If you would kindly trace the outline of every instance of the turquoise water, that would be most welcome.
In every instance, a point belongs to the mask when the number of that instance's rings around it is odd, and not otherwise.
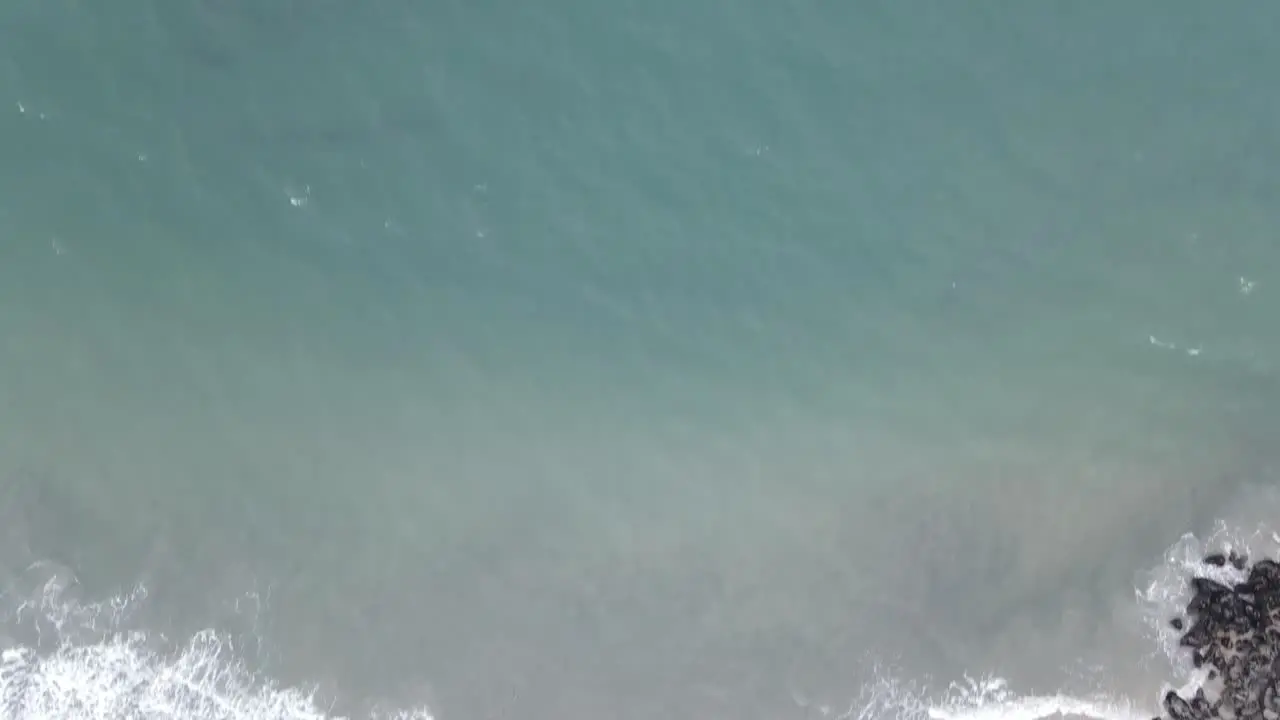
[[[1275,11],[1186,4],[984,6],[898,3],[461,3],[139,0],[122,5],[16,2],[0,10],[0,569],[7,580],[12,645],[55,651],[18,609],[51,578],[84,606],[134,596],[125,626],[166,647],[213,626],[252,676],[310,688],[332,713],[429,706],[437,718],[795,717],[797,696],[842,705],[865,688],[877,660],[895,661],[903,678],[992,672],[1045,691],[1076,661],[1108,666],[1104,690],[1152,700],[1161,669],[1129,670],[1148,648],[1126,613],[1134,583],[1184,531],[1203,532],[1276,477],[1276,168]],[[77,647],[105,647],[100,621],[84,636],[60,629]]]

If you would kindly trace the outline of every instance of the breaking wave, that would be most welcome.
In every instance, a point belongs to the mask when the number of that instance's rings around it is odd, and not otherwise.
[[[999,677],[966,678],[962,681],[952,683],[940,697],[933,697],[925,690],[897,679],[890,672],[879,673],[846,708],[805,708],[807,716],[853,720],[1028,720],[1067,715],[1105,720],[1149,720],[1153,715],[1125,698],[1113,698],[1102,695],[1091,697],[1076,697],[1065,694],[1041,695],[1020,695],[1010,690],[1005,680]]]
[[[74,598],[75,579],[66,570],[38,563],[27,572],[48,576],[26,595],[11,588],[4,594],[6,610],[3,625],[14,633],[0,637],[0,720],[338,720],[318,703],[314,690],[281,686],[250,669],[232,638],[210,629],[195,633],[183,643],[173,644],[163,635],[127,629],[133,610],[148,594],[142,585],[102,603],[81,603]],[[432,720],[427,708],[373,712],[370,720]]]
[[[338,716],[320,702],[314,689],[282,686],[253,668],[234,638],[207,628],[175,644],[163,635],[133,628],[134,608],[147,597],[143,585],[103,602],[83,603],[74,596],[75,580],[68,570],[38,563],[27,570],[39,578],[25,594],[11,587],[0,593],[0,639],[0,720],[337,720]],[[1188,602],[1193,574],[1231,583],[1243,580],[1244,573],[1231,566],[1208,566],[1201,560],[1209,551],[1238,551],[1253,557],[1280,557],[1280,535],[1262,521],[1253,524],[1221,522],[1203,539],[1187,533],[1166,550],[1162,562],[1142,577],[1135,588],[1135,603],[1151,648],[1146,659],[1166,663],[1170,683],[1139,699],[1103,694],[1018,694],[1000,676],[968,677],[941,690],[907,681],[888,667],[875,667],[855,698],[840,707],[818,706],[793,693],[805,719],[874,720],[1027,720],[1063,716],[1111,720],[1148,720],[1159,713],[1158,700],[1168,688],[1188,695],[1206,679],[1178,649],[1178,634],[1168,623]],[[433,720],[427,707],[371,712],[368,720]],[[1251,506],[1251,513],[1280,512],[1280,497],[1272,503]]]
[[[806,717],[838,718],[842,720],[1025,720],[1069,716],[1099,720],[1147,720],[1161,714],[1159,699],[1170,689],[1188,697],[1205,684],[1208,668],[1195,669],[1185,648],[1179,648],[1180,633],[1169,625],[1169,619],[1182,614],[1192,594],[1191,577],[1207,577],[1231,586],[1244,580],[1248,572],[1229,565],[1207,565],[1202,559],[1211,552],[1228,553],[1232,551],[1251,557],[1280,557],[1280,535],[1267,520],[1280,515],[1280,492],[1251,490],[1246,499],[1226,515],[1233,520],[1216,522],[1214,529],[1202,538],[1188,532],[1167,548],[1160,563],[1140,577],[1133,591],[1142,633],[1150,642],[1150,652],[1143,658],[1115,658],[1114,662],[1156,661],[1161,664],[1169,680],[1138,699],[1101,693],[1085,696],[1063,692],[1044,695],[1018,694],[1000,676],[969,678],[953,683],[939,695],[895,678],[891,672],[877,671],[856,699],[844,708],[806,708]]]

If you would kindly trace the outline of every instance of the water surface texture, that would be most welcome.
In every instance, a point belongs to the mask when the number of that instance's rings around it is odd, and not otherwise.
[[[864,720],[955,716],[980,706],[1004,720],[1058,711],[1111,718],[1149,711],[1179,671],[1149,620],[1179,592],[1171,571],[1207,542],[1244,543],[1276,513],[1280,284],[1278,7],[1172,3],[675,2],[315,0],[16,0],[0,8],[0,590],[0,718],[433,716],[441,720],[798,718],[859,708]]]

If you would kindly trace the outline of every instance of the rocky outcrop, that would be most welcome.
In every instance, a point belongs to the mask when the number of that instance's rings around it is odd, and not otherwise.
[[[1170,625],[1181,633],[1180,645],[1190,651],[1194,667],[1206,669],[1207,681],[1188,699],[1171,690],[1162,699],[1167,720],[1280,720],[1280,564],[1267,558],[1250,564],[1247,557],[1233,553],[1226,554],[1214,553],[1203,558],[1207,566],[1230,567],[1248,575],[1243,581],[1229,585],[1207,577],[1197,577],[1192,580],[1193,596],[1186,606],[1185,617],[1172,618]]]

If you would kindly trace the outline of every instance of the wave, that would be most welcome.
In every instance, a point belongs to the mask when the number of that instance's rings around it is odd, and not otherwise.
[[[207,628],[175,647],[163,635],[126,629],[132,608],[147,597],[143,586],[104,602],[82,603],[73,598],[75,580],[66,569],[39,562],[27,571],[48,576],[30,593],[6,591],[7,609],[4,626],[26,636],[23,640],[4,635],[0,659],[0,720],[338,720],[318,703],[314,689],[283,687],[249,669],[232,638]],[[433,720],[428,708],[373,711],[369,720]]]
[[[1030,720],[1058,716],[1076,716],[1101,720],[1149,720],[1154,713],[1143,709],[1127,698],[1111,698],[1104,696],[1092,698],[1080,698],[1065,694],[1019,697],[1008,689],[1004,680],[996,676],[977,681],[971,681],[966,685],[954,685],[953,698],[927,709],[930,720]]]
[[[101,603],[81,603],[75,596],[76,582],[69,570],[46,562],[28,567],[26,588],[11,586],[0,593],[0,627],[15,634],[0,634],[0,720],[338,720],[339,716],[320,703],[314,689],[282,686],[252,669],[236,639],[208,628],[175,645],[162,634],[134,628],[132,609],[147,597],[142,585]],[[1140,700],[1101,693],[1082,696],[1074,693],[1018,694],[1000,676],[966,677],[934,695],[923,684],[908,682],[885,667],[875,666],[855,698],[843,707],[816,706],[793,691],[793,698],[807,718],[836,718],[840,720],[1028,720],[1064,716],[1109,720],[1147,720],[1160,714],[1159,699],[1170,688],[1187,697],[1206,680],[1178,647],[1178,634],[1167,621],[1181,613],[1191,595],[1190,578],[1199,574],[1231,585],[1244,579],[1244,572],[1229,565],[1218,567],[1201,562],[1207,553],[1237,551],[1252,557],[1280,557],[1280,535],[1263,520],[1251,523],[1237,519],[1221,522],[1203,539],[1187,533],[1170,546],[1159,564],[1141,576],[1133,591],[1138,617],[1151,648],[1144,658],[1112,658],[1115,667],[1154,660],[1164,663],[1170,682]],[[1280,492],[1252,498],[1240,515],[1263,518],[1280,514]],[[428,707],[370,711],[368,720],[433,720]]]
[[[994,675],[952,683],[940,696],[932,696],[915,686],[908,686],[887,673],[876,672],[859,696],[841,712],[819,707],[818,715],[845,720],[1025,720],[1069,716],[1106,720],[1149,720],[1162,715],[1159,699],[1170,689],[1187,698],[1206,685],[1208,668],[1195,669],[1185,648],[1179,646],[1180,633],[1169,624],[1170,618],[1182,615],[1193,592],[1191,577],[1207,577],[1231,586],[1244,580],[1248,572],[1228,565],[1218,566],[1202,562],[1210,552],[1237,553],[1253,558],[1280,558],[1280,535],[1268,519],[1280,516],[1280,490],[1249,488],[1223,514],[1231,520],[1219,520],[1203,538],[1187,532],[1167,548],[1159,564],[1139,576],[1133,591],[1140,631],[1150,642],[1150,650],[1144,658],[1111,658],[1117,668],[1139,662],[1160,661],[1169,680],[1140,699],[1101,693],[1085,696],[1064,692],[1023,695],[1012,690],[1005,679]]]
[[[840,713],[829,707],[811,708],[796,696],[796,702],[810,715],[841,720],[1034,720],[1058,716],[1074,716],[1104,720],[1149,720],[1154,713],[1125,698],[1113,698],[1102,695],[1082,698],[1064,694],[1021,696],[1009,689],[1005,679],[995,676],[976,678],[966,677],[963,681],[951,683],[941,697],[931,699],[922,687],[905,683],[887,672],[877,671],[875,680],[863,686],[861,693]]]

